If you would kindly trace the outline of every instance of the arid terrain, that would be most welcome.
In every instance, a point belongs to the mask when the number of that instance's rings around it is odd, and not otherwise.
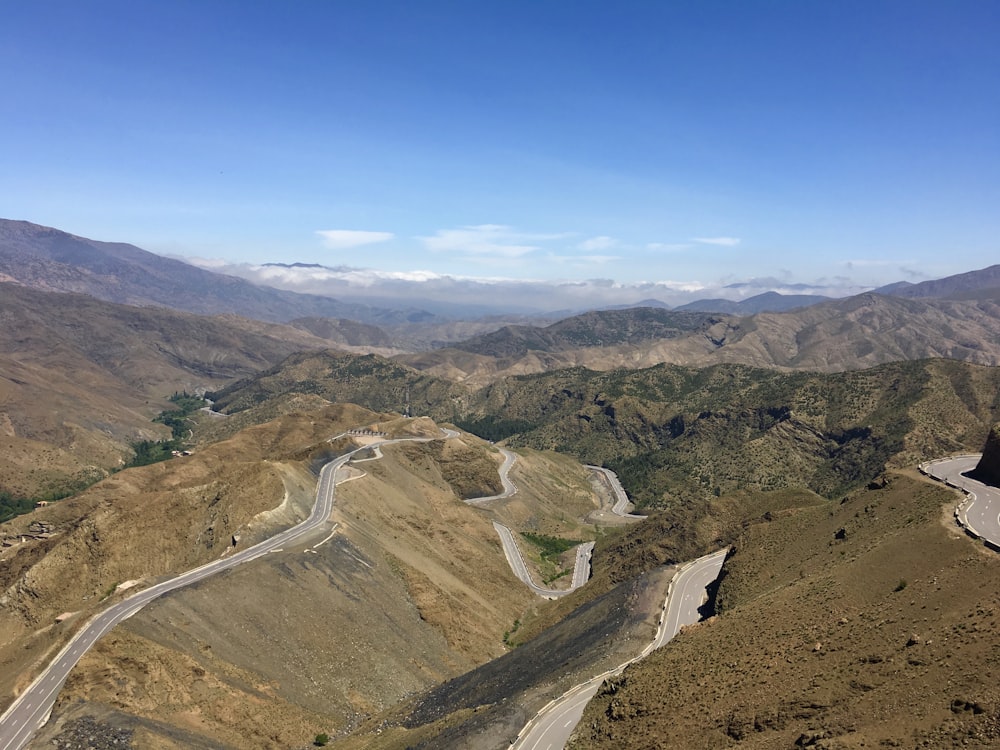
[[[805,507],[751,527],[736,541],[720,584],[718,618],[694,627],[608,685],[588,707],[570,748],[769,748],[812,747],[830,750],[866,747],[990,748],[1000,741],[1000,694],[990,673],[995,665],[1000,557],[959,531],[950,512],[958,498],[953,492],[907,473],[891,475],[886,486],[852,493],[836,504]]]
[[[232,747],[285,747],[305,743],[320,731],[336,735],[405,698],[506,653],[505,633],[544,604],[512,576],[491,523],[494,517],[517,529],[592,538],[600,531],[587,519],[601,504],[585,468],[558,455],[526,453],[512,472],[520,492],[512,499],[474,508],[463,500],[497,492],[499,457],[477,438],[394,445],[355,464],[338,491],[331,537],[316,539],[164,597],[115,630],[77,667],[62,693],[50,735],[58,735],[63,722],[95,712],[121,727],[140,721],[136,741],[151,747],[187,747],[197,740]],[[430,422],[390,421],[358,408],[329,406],[307,414],[288,414],[181,459],[120,473],[72,499],[18,518],[9,535],[41,526],[47,532],[6,548],[4,672],[12,675],[45,657],[88,612],[171,571],[179,571],[215,557],[303,516],[312,499],[311,465],[338,446],[323,447],[323,436],[361,425],[421,436],[440,433]],[[185,533],[160,535],[166,522]]]
[[[995,269],[781,312],[693,312],[645,308],[590,312],[539,327],[431,319],[367,310],[363,322],[322,317],[315,299],[255,292],[247,301],[287,324],[101,302],[67,288],[137,303],[171,296],[171,269],[130,246],[108,245],[10,222],[1,226],[10,283],[0,283],[0,491],[21,500],[71,495],[0,524],[0,708],[5,708],[81,624],[106,606],[169,577],[243,549],[307,517],[323,463],[361,448],[341,473],[334,509],[322,528],[255,561],[161,597],[115,628],[74,668],[34,746],[72,748],[92,740],[137,748],[306,748],[325,734],[335,748],[502,750],[537,711],[574,684],[636,655],[652,638],[669,583],[682,563],[723,547],[732,549],[709,607],[717,613],[604,686],[570,741],[574,748],[993,747],[1000,741],[1000,696],[993,681],[999,557],[957,528],[951,513],[958,496],[916,473],[916,462],[954,453],[986,451],[978,475],[996,477],[1000,396]],[[552,602],[532,593],[512,572],[492,522],[510,526],[536,582],[568,587],[578,542],[595,542],[588,584]],[[180,425],[182,452],[164,462],[122,469],[144,440],[164,440],[173,432],[155,419],[179,392],[206,393],[214,410],[193,408]],[[584,466],[589,462],[615,469],[645,520],[616,517],[611,490]],[[434,330],[482,334],[447,348],[399,355],[401,331],[424,343]],[[465,501],[501,492],[501,453],[495,444],[516,451],[513,496],[472,504]],[[243,283],[198,274],[189,277],[239,293]],[[418,439],[367,448],[382,437]],[[137,298],[145,282],[159,297]]]

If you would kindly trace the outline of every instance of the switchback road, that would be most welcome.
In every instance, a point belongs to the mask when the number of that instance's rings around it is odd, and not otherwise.
[[[548,599],[554,599],[567,595],[587,582],[590,575],[590,558],[595,542],[588,542],[577,546],[574,571],[571,587],[567,589],[551,589],[535,584],[528,571],[522,555],[516,543],[513,532],[506,526],[495,521],[493,525],[501,540],[506,559],[516,577],[524,583],[534,592],[538,595]]]
[[[599,690],[605,679],[621,673],[627,666],[644,657],[673,638],[683,625],[695,623],[701,619],[699,610],[706,598],[705,588],[718,577],[728,550],[724,549],[686,564],[675,576],[668,591],[656,636],[640,655],[617,667],[572,688],[540,711],[524,729],[508,750],[558,750],[564,747],[581,717],[586,705]]]
[[[577,546],[573,576],[570,589],[551,589],[535,584],[528,570],[513,533],[507,526],[493,520],[493,525],[500,538],[506,559],[514,575],[538,595],[549,599],[553,599],[565,596],[586,583],[590,576],[590,561],[594,542],[585,543]],[[518,491],[516,486],[509,478],[509,473],[516,459],[516,454],[504,448],[498,448],[504,459],[499,471],[503,492],[492,496],[468,499],[464,502],[471,505],[479,505],[493,500],[509,498]]]
[[[503,489],[501,493],[496,495],[467,499],[465,503],[476,505],[483,504],[490,501],[507,498],[513,495],[517,492],[517,488],[509,478],[509,472],[515,461],[516,455],[512,452],[503,448],[497,448],[503,456],[504,460],[499,470],[499,474]]]

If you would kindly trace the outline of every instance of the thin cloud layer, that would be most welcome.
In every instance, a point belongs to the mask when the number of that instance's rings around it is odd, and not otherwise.
[[[509,258],[518,258],[542,249],[536,244],[525,244],[540,236],[522,234],[505,225],[485,224],[449,229],[438,230],[434,236],[418,238],[428,250],[440,253],[454,253],[470,256]]]
[[[586,240],[580,243],[577,248],[588,253],[594,253],[612,248],[618,244],[617,240],[609,236],[598,236]]]
[[[346,249],[385,242],[393,239],[395,235],[389,232],[354,230],[317,230],[316,234],[321,237],[325,246],[335,250]]]
[[[340,266],[268,264],[264,265],[239,264],[221,267],[215,261],[189,260],[193,264],[241,277],[256,283],[293,291],[324,295],[342,299],[391,300],[394,304],[417,306],[440,303],[490,309],[497,312],[534,312],[573,311],[639,303],[653,299],[674,307],[700,299],[719,298],[737,301],[770,291],[788,294],[812,294],[839,298],[872,289],[844,277],[807,284],[769,277],[736,281],[730,278],[712,283],[680,279],[664,279],[653,281],[625,282],[596,278],[581,280],[538,280],[497,277],[449,275],[426,270],[390,271]],[[602,255],[591,261],[606,260]]]
[[[734,247],[742,243],[740,238],[722,236],[720,237],[708,237],[692,238],[692,241],[697,243],[702,244],[726,247]]]

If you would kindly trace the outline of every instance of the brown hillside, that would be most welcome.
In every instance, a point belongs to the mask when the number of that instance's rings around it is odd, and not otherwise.
[[[169,431],[149,420],[168,405],[162,399],[176,391],[210,389],[267,367],[296,350],[327,347],[330,343],[300,330],[227,316],[208,318],[157,308],[141,308],[105,303],[83,295],[45,293],[7,283],[0,284],[0,436],[9,460],[0,465],[0,488],[18,495],[34,496],[119,466],[130,453],[130,441],[168,437]]]
[[[719,598],[722,614],[707,624],[692,627],[608,686],[587,708],[570,748],[676,748],[686,750],[721,748],[995,747],[1000,740],[1000,695],[988,665],[995,659],[1000,558],[958,532],[947,515],[956,498],[944,489],[898,474],[886,487],[856,493],[835,506],[808,508],[747,529],[725,567]]]
[[[460,498],[479,489],[495,489],[500,456],[482,440],[471,438],[383,447],[383,458],[354,462],[351,479],[339,485],[333,520],[339,524],[335,535],[323,542],[323,535],[158,600],[112,633],[76,668],[61,696],[54,718],[38,740],[46,743],[77,717],[99,715],[117,727],[136,726],[144,747],[303,747],[318,733],[347,731],[365,718],[505,652],[504,631],[545,604],[512,576],[491,523],[495,517],[512,526],[554,530],[571,527],[574,535],[594,536],[586,518],[596,507],[586,470],[563,457],[529,453],[517,466],[518,499],[473,508]],[[229,486],[237,475],[257,484],[278,470],[289,501],[257,515],[252,530],[236,529],[231,507],[227,527],[216,526],[214,535],[236,533],[246,540],[302,511],[312,483],[303,465],[313,436],[349,424],[372,424],[393,434],[399,428],[425,436],[440,433],[428,419],[375,422],[378,416],[353,407],[329,407],[325,412],[287,416],[242,432],[193,456],[158,466],[163,484],[188,462],[196,465],[221,451],[233,459],[238,447],[247,453],[211,486]],[[161,528],[179,529],[170,545],[201,550],[205,526],[185,523],[183,514],[172,525],[153,519]],[[143,500],[177,511],[174,491]],[[210,501],[185,507],[194,520],[209,512]],[[19,655],[18,643],[44,640],[24,631],[10,652]],[[153,543],[141,536],[127,549]],[[115,537],[102,525],[101,541]],[[51,611],[72,605],[61,600]],[[38,614],[38,627],[51,615]]]
[[[761,313],[746,317],[672,312],[642,309],[590,313],[542,328],[510,327],[460,344],[458,348],[398,356],[400,361],[431,374],[480,386],[505,375],[522,375],[575,366],[604,371],[619,368],[643,368],[665,363],[704,367],[720,363],[744,364],[759,367],[830,372],[861,369],[892,361],[944,357],[988,365],[1000,364],[1000,306],[995,299],[962,301],[905,299],[867,294],[781,313]],[[675,318],[686,314],[683,324]]]
[[[69,634],[78,622],[115,595],[116,586],[127,581],[153,582],[158,576],[183,571],[218,557],[231,547],[234,534],[243,546],[266,530],[294,524],[312,506],[314,487],[301,456],[348,427],[369,423],[378,415],[356,407],[331,407],[307,416],[290,416],[250,430],[189,457],[116,473],[78,496],[16,518],[0,527],[0,676],[0,692],[6,705],[15,685],[24,685],[40,659]],[[62,624],[55,624],[57,616],[66,612],[79,613]]]

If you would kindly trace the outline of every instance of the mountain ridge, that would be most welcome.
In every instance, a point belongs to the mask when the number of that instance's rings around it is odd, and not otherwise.
[[[408,322],[417,313],[380,310],[362,305],[341,302],[332,298],[286,291],[255,285],[243,279],[213,272],[147,251],[127,243],[97,241],[26,221],[0,219],[0,274],[23,285],[50,291],[86,293],[96,298],[121,304],[161,306],[201,314],[235,314],[269,322],[285,322],[293,319],[314,316],[355,319],[371,324]]]

